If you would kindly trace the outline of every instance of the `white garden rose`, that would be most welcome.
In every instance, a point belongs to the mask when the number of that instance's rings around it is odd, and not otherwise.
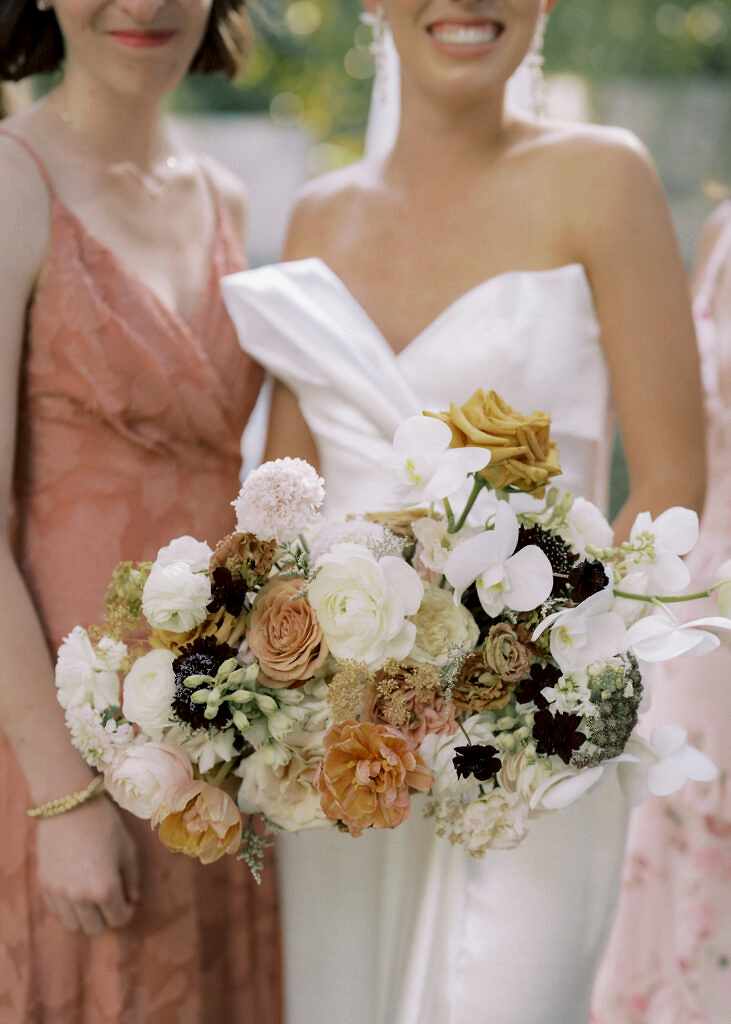
[[[119,679],[116,671],[127,652],[124,645],[106,645],[99,654],[95,650],[87,633],[82,627],[78,626],[64,639],[58,654],[55,675],[58,701],[64,709],[89,704],[99,711],[118,704],[120,697]]]
[[[599,508],[588,500],[579,497],[575,499],[567,517],[567,524],[566,529],[560,532],[563,538],[580,557],[586,557],[587,547],[604,548],[612,546],[614,539],[613,529]]]
[[[113,800],[121,807],[138,817],[148,821],[154,816],[165,817],[168,808],[172,808],[178,796],[189,786],[193,779],[192,767],[188,758],[177,748],[159,743],[146,743],[129,747],[105,774],[105,786]]]
[[[188,565],[191,571],[198,573],[207,571],[213,552],[208,544],[186,535],[177,538],[157,552],[156,564],[164,566],[177,562],[182,562]]]
[[[518,846],[526,836],[527,830],[528,808],[522,800],[495,788],[466,807],[462,816],[461,829],[465,848],[475,857],[481,857],[490,849],[512,849]]]
[[[314,785],[315,774],[322,760],[323,751],[314,746],[293,751],[286,764],[274,764],[266,749],[256,752],[244,761],[236,773],[242,777],[238,798],[239,809],[246,813],[261,812],[280,828],[290,831],[331,826],[321,807],[320,795]]]
[[[414,645],[416,626],[407,618],[416,613],[422,600],[424,589],[417,573],[403,559],[387,556],[378,560],[362,545],[340,544],[316,563],[317,573],[308,590],[309,601],[315,612],[330,650],[337,659],[361,662],[374,669],[380,667],[390,658],[401,660],[409,655]]]
[[[144,586],[142,602],[144,614],[151,627],[177,633],[186,632],[201,624],[206,618],[208,605],[211,600],[211,584],[207,575],[194,572],[186,562],[178,561],[163,565],[155,564]]]
[[[479,639],[479,629],[471,613],[462,605],[456,605],[451,592],[434,586],[428,586],[425,591],[424,597],[418,611],[410,620],[416,625],[416,640],[410,656],[415,660],[442,667],[459,651],[470,651],[474,649]]]
[[[135,723],[152,739],[159,739],[165,727],[171,724],[172,704],[175,688],[175,680],[173,668],[174,655],[166,650],[152,650],[137,660],[126,677],[124,685],[123,712],[128,721]]]

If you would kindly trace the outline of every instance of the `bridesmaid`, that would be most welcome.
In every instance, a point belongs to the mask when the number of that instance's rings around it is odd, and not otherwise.
[[[242,0],[36,0],[4,0],[0,14],[0,80],[17,80],[64,65],[63,81],[46,100],[0,124],[0,510],[3,526],[0,548],[0,722],[0,1016],[4,1024],[208,1024],[215,1021],[278,1024],[280,1018],[278,921],[272,867],[260,889],[235,859],[206,868],[165,851],[147,825],[99,798],[57,818],[30,823],[28,808],[85,788],[92,776],[72,748],[53,692],[52,651],[75,623],[99,621],[105,581],[119,559],[151,558],[172,536],[189,533],[213,543],[232,527],[228,504],[238,489],[239,439],[260,388],[261,371],[241,350],[222,306],[217,281],[242,267],[246,206],[240,185],[221,169],[178,149],[161,114],[165,98],[188,71],[235,73],[248,38]]]
[[[596,1024],[728,1024],[731,1012],[731,796],[729,781],[731,763],[727,726],[731,718],[731,652],[724,646],[700,665],[681,660],[665,669],[655,689],[649,721],[673,720],[686,723],[695,743],[706,751],[723,770],[716,786],[687,786],[677,798],[649,803],[639,810],[631,832],[622,906],[595,994]],[[729,517],[731,506],[731,201],[720,207],[704,233],[697,276],[695,305],[705,384],[708,439],[709,489],[699,544],[689,558],[690,569],[699,583],[712,582],[714,573],[731,555]],[[715,613],[712,604],[687,608],[689,617]]]

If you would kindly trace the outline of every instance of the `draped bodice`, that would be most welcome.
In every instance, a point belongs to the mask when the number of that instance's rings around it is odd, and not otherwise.
[[[396,427],[402,419],[426,409],[447,409],[450,402],[463,403],[477,387],[496,389],[511,404],[523,411],[541,409],[551,414],[564,468],[563,484],[603,504],[606,497],[610,443],[609,383],[591,291],[584,267],[574,264],[543,272],[513,272],[489,279],[462,295],[397,354],[341,280],[322,260],[308,259],[271,266],[230,276],[223,284],[224,299],[238,329],[242,347],[297,395],[305,418],[319,448],[332,513],[381,507],[391,496],[392,482],[383,465]]]

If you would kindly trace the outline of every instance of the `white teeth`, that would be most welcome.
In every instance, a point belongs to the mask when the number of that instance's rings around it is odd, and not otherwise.
[[[441,42],[449,44],[474,45],[482,45],[493,42],[498,38],[500,31],[497,25],[483,26],[462,26],[452,25],[436,27],[432,30],[433,37]]]

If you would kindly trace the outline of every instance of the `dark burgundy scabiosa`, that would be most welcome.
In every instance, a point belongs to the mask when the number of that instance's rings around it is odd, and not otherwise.
[[[554,574],[554,583],[551,597],[565,597],[568,589],[567,582],[567,577],[577,558],[568,545],[558,536],[537,526],[529,528],[521,525],[516,551],[531,545],[535,545],[547,555]]]
[[[573,753],[582,746],[586,738],[584,734],[577,730],[582,720],[580,716],[563,713],[552,714],[548,708],[536,712],[534,719],[533,736],[537,743],[536,749],[539,754],[550,755],[557,754],[566,764],[570,764]]]
[[[244,579],[240,576],[234,576],[226,566],[219,566],[213,570],[211,581],[211,588],[212,598],[207,608],[208,613],[215,613],[225,608],[226,612],[235,617],[239,616],[243,609],[246,597],[247,589]]]
[[[191,697],[195,689],[185,686],[185,680],[192,675],[207,675],[215,677],[219,668],[225,661],[236,657],[236,651],[227,645],[217,643],[214,637],[199,638],[183,648],[180,655],[172,664],[175,675],[175,694],[173,700],[173,710],[179,720],[196,728],[224,728],[231,722],[232,714],[227,702],[222,704],[215,718],[211,720],[204,718],[205,705],[193,704]]]
[[[605,589],[609,583],[609,579],[601,562],[590,560],[586,560],[575,566],[569,572],[569,586],[572,599],[579,604],[595,594]]]
[[[479,782],[486,782],[493,778],[501,769],[501,762],[499,758],[497,749],[489,745],[472,744],[455,748],[455,755],[453,762],[458,778],[466,779],[473,775]]]
[[[536,662],[531,668],[529,677],[521,682],[516,689],[515,694],[517,701],[522,704],[534,702],[539,709],[548,708],[548,702],[541,692],[545,687],[554,687],[561,677],[561,673],[556,665],[549,663],[543,666]]]

